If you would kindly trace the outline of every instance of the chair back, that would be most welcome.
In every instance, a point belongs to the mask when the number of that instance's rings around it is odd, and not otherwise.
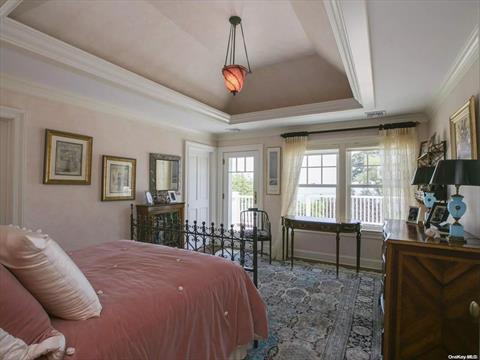
[[[250,208],[246,210],[240,212],[240,224],[244,226],[246,230],[247,229],[252,229],[255,224],[258,230],[270,231],[270,223],[268,215],[266,212],[257,208]]]

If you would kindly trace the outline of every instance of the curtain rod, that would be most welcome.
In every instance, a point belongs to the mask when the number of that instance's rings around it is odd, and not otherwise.
[[[297,132],[285,133],[280,135],[281,137],[286,138],[298,136],[306,136],[314,134],[328,133],[337,132],[351,131],[362,130],[372,129],[385,130],[390,129],[405,128],[416,127],[417,122],[400,122],[398,123],[382,124],[378,125],[361,127],[351,128],[324,130],[305,132]]]

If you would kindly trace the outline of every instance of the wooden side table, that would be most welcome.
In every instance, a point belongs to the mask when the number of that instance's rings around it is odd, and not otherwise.
[[[342,221],[335,219],[326,219],[303,216],[292,216],[288,216],[282,217],[282,256],[284,260],[288,258],[288,245],[289,239],[291,234],[291,240],[290,244],[291,250],[291,268],[293,268],[294,240],[295,229],[332,233],[336,233],[336,273],[338,278],[339,266],[339,253],[340,233],[356,233],[356,271],[359,272],[360,265],[361,245],[361,223],[355,220],[349,221]]]

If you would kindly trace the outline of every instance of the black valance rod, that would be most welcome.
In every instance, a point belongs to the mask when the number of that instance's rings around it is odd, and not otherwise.
[[[381,125],[368,126],[352,128],[342,128],[338,129],[324,130],[305,132],[294,132],[281,134],[281,137],[286,138],[300,136],[306,136],[316,134],[328,133],[339,132],[351,131],[372,129],[385,130],[390,129],[405,128],[416,127],[417,122],[398,122],[400,123],[380,124]]]

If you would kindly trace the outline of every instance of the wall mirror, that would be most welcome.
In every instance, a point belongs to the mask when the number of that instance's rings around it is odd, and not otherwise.
[[[180,175],[180,156],[150,153],[149,180],[149,186],[151,194],[155,194],[159,191],[179,191]]]

